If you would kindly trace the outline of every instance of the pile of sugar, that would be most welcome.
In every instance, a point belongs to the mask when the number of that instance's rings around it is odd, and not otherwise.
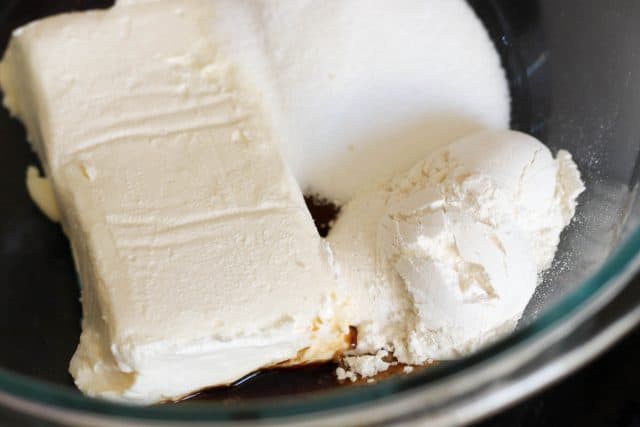
[[[281,138],[281,150],[304,192],[316,194],[343,204],[373,182],[381,182],[406,169],[438,147],[483,128],[505,129],[509,126],[510,100],[506,78],[497,53],[483,25],[464,0],[404,0],[391,6],[387,0],[343,0],[227,1],[215,1],[221,12],[213,24],[220,38],[228,42],[227,54],[250,73],[272,116],[272,122]]]

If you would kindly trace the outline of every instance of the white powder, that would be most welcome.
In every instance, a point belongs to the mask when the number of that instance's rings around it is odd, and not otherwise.
[[[348,379],[352,382],[358,381],[357,380],[357,374],[349,370],[346,370],[342,367],[338,367],[336,370],[336,375],[338,379],[338,380],[343,381]]]
[[[343,357],[342,362],[346,368],[339,367],[336,371],[337,376],[339,380],[350,379],[353,383],[360,377],[365,378],[369,378],[373,377],[379,373],[387,370],[396,362],[388,362],[386,359],[390,356],[389,352],[381,348],[375,355],[356,355]]]
[[[556,251],[560,233],[574,215],[577,197],[584,188],[577,169],[568,153],[561,151],[556,160],[542,143],[529,136],[513,131],[487,131],[459,140],[437,151],[388,183],[364,192],[345,206],[329,236],[335,259],[351,296],[352,324],[358,327],[358,351],[363,354],[363,368],[351,359],[349,365],[365,372],[370,364],[370,356],[380,348],[393,348],[395,357],[402,363],[421,364],[430,359],[440,360],[455,358],[468,353],[513,330],[538,283],[538,274],[548,267]]]

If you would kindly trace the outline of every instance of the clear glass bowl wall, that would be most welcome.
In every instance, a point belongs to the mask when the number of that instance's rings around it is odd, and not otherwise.
[[[5,397],[37,405],[28,411],[43,411],[44,406],[101,417],[114,415],[153,420],[170,419],[181,421],[246,419],[295,416],[348,411],[354,406],[381,402],[418,391],[424,392],[446,379],[482,365],[488,367],[516,345],[524,345],[536,333],[562,326],[564,311],[577,311],[639,252],[638,209],[632,209],[637,186],[640,142],[640,36],[640,2],[629,0],[602,1],[598,0],[468,0],[489,29],[508,71],[513,101],[512,126],[541,138],[551,149],[569,149],[581,169],[588,190],[581,197],[577,218],[563,235],[557,258],[535,295],[515,335],[476,356],[408,378],[395,378],[370,387],[309,397],[303,401],[268,401],[235,406],[221,405],[151,408],[131,408],[84,398],[72,387],[65,368],[78,340],[80,311],[73,267],[66,241],[57,226],[49,223],[35,210],[24,189],[24,170],[35,158],[27,146],[22,127],[0,110],[0,245],[0,343],[0,402]],[[0,5],[0,42],[3,46],[13,28],[37,17],[74,8],[107,6],[110,1],[65,1],[11,0]],[[455,387],[445,393],[456,394]]]

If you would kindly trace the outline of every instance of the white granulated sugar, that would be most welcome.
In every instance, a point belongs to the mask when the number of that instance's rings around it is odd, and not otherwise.
[[[340,202],[345,202],[373,181],[385,180],[409,167],[436,147],[483,128],[509,128],[510,100],[507,83],[498,55],[481,22],[464,0],[404,0],[392,3],[387,0],[339,0],[232,1],[218,1],[222,15],[216,24],[220,32],[237,35],[238,31],[246,31],[259,36],[252,44],[242,37],[243,45],[229,53],[254,71],[253,76],[271,108],[274,125],[280,134],[283,154],[303,189]]]

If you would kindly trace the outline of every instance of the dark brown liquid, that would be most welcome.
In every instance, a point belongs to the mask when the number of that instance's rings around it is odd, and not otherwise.
[[[305,202],[313,218],[319,233],[322,237],[326,237],[328,234],[334,221],[337,217],[340,211],[340,207],[328,200],[317,196],[305,196]]]
[[[257,372],[242,379],[230,386],[214,387],[195,394],[177,403],[177,405],[194,402],[211,401],[229,403],[241,401],[270,398],[302,397],[306,394],[324,391],[342,386],[335,376],[336,364],[332,363],[325,363],[291,368],[275,368]]]
[[[343,387],[362,387],[378,382],[395,375],[405,375],[405,365],[400,364],[392,366],[386,371],[379,373],[373,378],[361,378],[354,382],[350,380],[338,381],[335,371],[340,366],[336,363],[325,363],[289,368],[276,368],[259,371],[240,380],[231,386],[213,387],[194,394],[174,404],[179,405],[202,402],[214,402],[231,403],[241,401],[278,398],[300,399],[311,394]],[[417,372],[434,365],[434,362],[426,366],[414,367],[411,372]]]

